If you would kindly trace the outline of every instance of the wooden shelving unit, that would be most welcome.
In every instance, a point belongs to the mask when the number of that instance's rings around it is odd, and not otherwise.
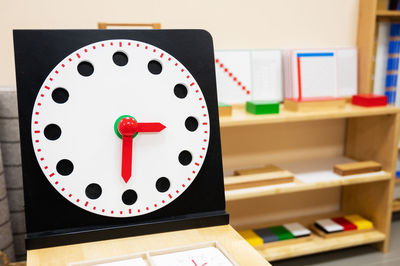
[[[383,21],[398,23],[400,22],[400,11],[390,10],[385,10],[388,5],[388,0],[364,0],[360,2],[359,10],[360,9],[359,15],[358,28],[357,45],[359,48],[359,91],[362,93],[373,93],[373,79],[375,55],[376,53],[375,40],[377,37],[377,23]],[[397,211],[394,207],[392,211]],[[395,206],[394,202],[392,206]],[[398,182],[396,181],[394,185]]]
[[[279,115],[257,115],[247,114],[241,106],[234,106],[232,117],[221,117],[220,121],[224,170],[225,176],[232,176],[234,170],[274,164],[295,174],[295,182],[291,183],[230,190],[226,191],[227,209],[231,217],[231,224],[238,230],[251,229],[297,221],[307,226],[312,224],[316,219],[330,217],[341,214],[358,214],[374,222],[375,230],[350,236],[343,236],[326,239],[315,236],[309,241],[294,244],[258,249],[261,254],[270,261],[365,244],[373,244],[384,253],[388,250],[392,201],[399,129],[400,109],[392,107],[364,108],[348,104],[345,108],[332,111],[319,111],[303,113],[286,111],[282,109]],[[379,172],[342,177],[333,173],[334,163],[348,162],[350,157],[355,160],[374,160],[382,163],[383,169]]]

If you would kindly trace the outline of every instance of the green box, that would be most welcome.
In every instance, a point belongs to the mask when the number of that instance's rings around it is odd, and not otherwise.
[[[246,111],[250,113],[258,115],[261,114],[278,114],[279,112],[280,103],[278,102],[264,101],[247,101],[246,104]]]
[[[278,236],[279,241],[284,240],[293,239],[294,237],[294,235],[283,226],[276,226],[274,227],[269,227],[270,232],[271,231]]]

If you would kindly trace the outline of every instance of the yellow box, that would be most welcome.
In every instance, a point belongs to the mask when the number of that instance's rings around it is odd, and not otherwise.
[[[239,231],[239,233],[250,245],[254,246],[258,246],[263,245],[263,241],[261,237],[260,237],[252,230],[242,230],[244,231]]]
[[[373,224],[371,221],[367,220],[362,217],[358,215],[348,215],[344,218],[351,222],[357,226],[357,230],[362,230],[371,229],[373,228]]]

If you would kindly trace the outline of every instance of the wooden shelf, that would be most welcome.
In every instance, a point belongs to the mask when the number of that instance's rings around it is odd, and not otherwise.
[[[289,193],[327,188],[343,186],[387,180],[390,180],[392,174],[382,171],[371,173],[346,176],[340,176],[333,172],[333,165],[339,163],[351,162],[352,160],[345,157],[334,157],[332,158],[326,158],[300,161],[278,164],[279,167],[290,171],[295,175],[296,181],[292,183],[264,186],[225,191],[226,200],[231,201],[257,197]]]
[[[400,11],[390,10],[377,10],[376,15],[378,19],[392,19],[399,20],[400,18]]]
[[[393,202],[392,206],[392,210],[393,212],[397,212],[400,211],[400,199],[395,199]]]
[[[388,106],[389,107],[365,107],[355,106],[347,103],[345,108],[334,110],[327,110],[311,112],[293,112],[285,110],[281,104],[280,114],[262,115],[254,115],[245,112],[244,106],[233,106],[232,117],[220,117],[220,124],[221,128],[238,126],[257,125],[263,124],[278,123],[303,121],[344,118],[374,116],[392,114],[400,112],[400,108]]]
[[[353,235],[335,237],[326,239],[322,238],[318,236],[314,235],[312,240],[299,243],[293,243],[289,245],[282,245],[275,247],[259,248],[255,248],[269,261],[273,261],[305,255],[321,252],[333,250],[355,246],[374,243],[379,242],[385,240],[385,234],[375,230],[367,232],[363,233],[357,233]]]
[[[266,245],[254,248],[269,261],[273,261],[295,257],[322,252],[355,246],[374,243],[384,241],[386,237],[385,234],[376,229],[365,232],[357,232],[354,234],[327,238],[323,238],[313,233],[312,234],[312,240],[295,243],[289,241],[287,246],[284,241],[275,246],[270,246]],[[332,212],[312,215],[310,216],[298,217],[265,223],[253,224],[249,226],[234,228],[239,230],[262,228],[287,223],[298,222],[308,228],[317,220],[320,219],[334,217],[341,217],[350,214],[355,214],[352,212],[347,213],[338,211],[340,212]]]
[[[400,184],[400,178],[395,177],[397,178],[395,178],[395,183],[398,184]]]

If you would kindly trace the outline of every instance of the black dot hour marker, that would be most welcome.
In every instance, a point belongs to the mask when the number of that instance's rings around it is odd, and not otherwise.
[[[197,119],[194,117],[191,116],[189,117],[185,120],[185,125],[186,129],[192,132],[196,130],[197,130],[199,124]]]
[[[57,140],[61,135],[61,129],[58,125],[54,124],[48,124],[44,129],[44,136],[49,140]]]
[[[148,69],[152,74],[156,75],[160,74],[162,70],[162,66],[161,63],[155,60],[151,60],[148,64]]]
[[[56,168],[57,172],[61,175],[66,176],[70,175],[73,171],[74,167],[73,163],[69,160],[68,159],[64,159],[62,160],[61,160],[57,163]]]
[[[113,54],[113,61],[116,65],[121,66],[125,66],[128,62],[128,56],[123,52],[117,52]]]
[[[188,91],[185,85],[181,84],[176,84],[174,88],[174,92],[175,96],[181,99],[185,98],[187,96],[188,92]]]
[[[166,192],[170,187],[170,182],[168,178],[164,177],[160,177],[156,182],[156,189],[160,192]]]
[[[134,190],[128,189],[130,190],[126,190],[122,195],[122,200],[124,204],[128,205],[132,205],[136,202],[138,197],[136,192]]]
[[[95,183],[91,183],[93,184],[90,184],[86,187],[85,192],[86,196],[91,199],[96,199],[100,197],[102,193],[102,189],[100,185]]]
[[[186,150],[182,150],[184,151],[181,151],[178,157],[179,162],[183,165],[185,166],[190,164],[192,160],[192,156],[190,152]]]
[[[84,61],[80,63],[79,63],[77,67],[77,69],[80,75],[87,77],[93,74],[94,70],[94,69],[93,65],[90,62]]]
[[[68,101],[69,95],[68,91],[66,89],[62,88],[57,88],[53,90],[52,95],[52,99],[57,103],[62,104]]]

